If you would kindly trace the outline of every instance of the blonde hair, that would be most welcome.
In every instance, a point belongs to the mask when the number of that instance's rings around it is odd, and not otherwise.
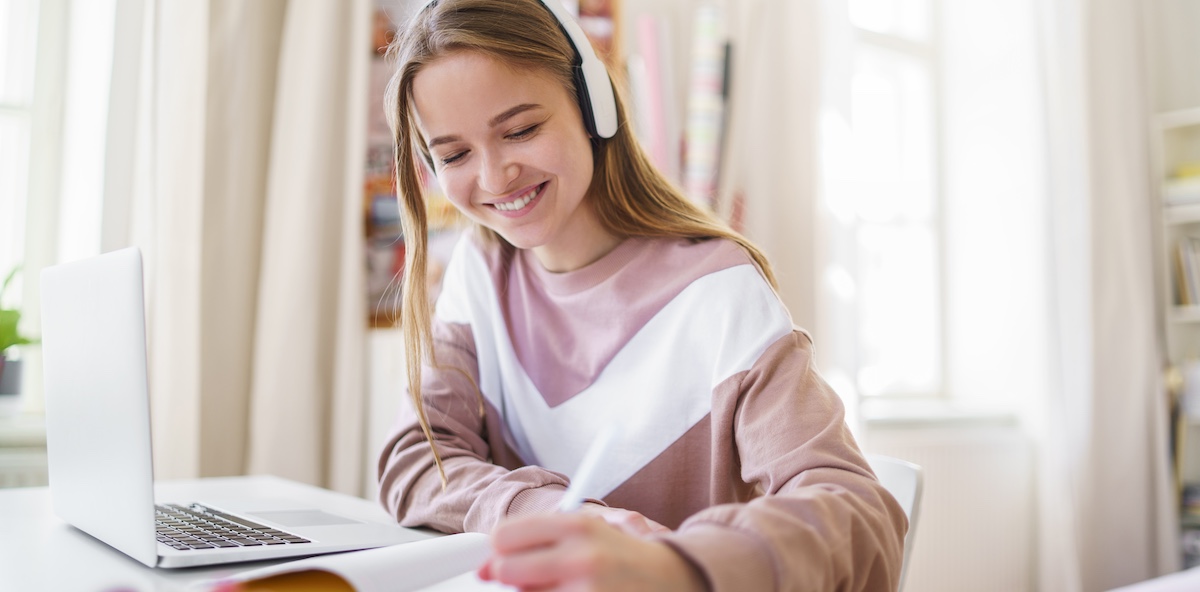
[[[431,305],[426,284],[428,223],[417,157],[429,160],[429,153],[413,119],[412,88],[414,77],[426,66],[445,55],[460,51],[475,51],[492,57],[517,68],[539,70],[558,78],[571,96],[578,96],[571,70],[575,52],[554,16],[537,0],[436,0],[414,15],[389,46],[387,54],[398,66],[387,87],[384,106],[393,135],[395,151],[396,186],[401,207],[406,256],[400,318],[405,344],[409,391],[424,435],[431,445],[443,487],[448,483],[421,397],[422,363],[427,360],[436,367],[432,342]],[[725,238],[743,247],[772,287],[778,287],[766,256],[754,245],[708,211],[690,200],[649,162],[630,127],[620,91],[617,95],[618,129],[614,137],[593,139],[594,174],[587,195],[601,225],[614,236],[669,237],[698,240]],[[493,230],[477,227],[485,238],[511,248]]]

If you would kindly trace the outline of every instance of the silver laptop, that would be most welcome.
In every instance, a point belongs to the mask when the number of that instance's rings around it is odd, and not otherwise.
[[[377,547],[428,538],[426,533],[397,526],[352,520],[327,509],[279,500],[186,500],[181,503],[155,503],[152,466],[150,406],[141,253],[135,246],[83,260],[46,268],[41,275],[43,350],[49,481],[54,511],[61,519],[146,565],[169,568],[299,556]]]

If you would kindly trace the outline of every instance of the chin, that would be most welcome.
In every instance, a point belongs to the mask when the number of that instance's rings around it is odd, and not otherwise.
[[[514,237],[500,233],[499,234],[504,240],[513,246],[519,249],[523,249],[527,250],[542,246],[545,243],[542,241],[532,240],[527,237]]]
[[[543,236],[535,235],[525,232],[506,232],[499,229],[489,227],[494,232],[508,243],[513,246],[520,249],[531,249],[543,246],[549,241]]]

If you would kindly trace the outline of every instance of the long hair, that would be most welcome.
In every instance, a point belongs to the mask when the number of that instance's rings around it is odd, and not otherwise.
[[[425,201],[416,158],[430,159],[428,150],[414,122],[412,91],[414,77],[427,65],[452,52],[475,50],[517,68],[544,71],[559,80],[571,97],[578,96],[571,70],[575,52],[554,16],[537,0],[436,0],[414,15],[389,46],[387,55],[397,66],[386,90],[385,107],[395,146],[396,186],[402,212],[402,227],[406,249],[400,318],[404,339],[409,392],[423,432],[433,449],[435,462],[445,488],[446,477],[421,397],[422,362],[436,366],[432,344],[431,305],[425,280],[427,264],[427,223]],[[630,127],[621,93],[617,92],[618,130],[611,139],[593,138],[594,173],[587,195],[601,225],[614,236],[671,237],[698,240],[724,238],[741,245],[773,288],[778,286],[766,257],[757,247],[705,209],[691,201],[650,163]],[[476,228],[486,239],[510,247],[498,234],[484,227]]]

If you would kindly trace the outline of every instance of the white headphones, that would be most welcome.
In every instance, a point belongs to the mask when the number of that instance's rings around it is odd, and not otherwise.
[[[573,65],[573,74],[578,92],[577,100],[583,115],[584,124],[591,136],[611,139],[615,134],[617,129],[617,112],[613,87],[604,64],[597,56],[591,43],[579,25],[558,0],[539,0],[555,18],[575,51],[576,59]],[[430,0],[422,7],[422,11],[439,0]]]

